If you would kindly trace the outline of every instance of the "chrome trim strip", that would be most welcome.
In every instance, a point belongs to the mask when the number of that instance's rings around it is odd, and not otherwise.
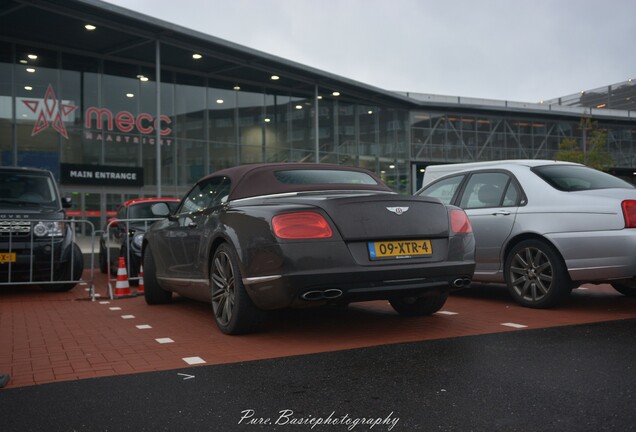
[[[282,275],[270,275],[272,276],[253,277],[247,278],[243,278],[242,280],[244,285],[251,285],[251,284],[267,282],[271,281],[276,280],[282,277]]]
[[[343,190],[335,189],[329,189],[327,190],[313,190],[307,191],[287,192],[272,194],[255,196],[251,197],[247,197],[228,201],[228,203],[238,203],[249,200],[268,198],[289,197],[296,196],[309,193],[313,194],[328,193],[354,193],[358,194],[362,192],[368,194],[378,194],[399,195],[393,191],[371,190],[363,189],[341,189]]]
[[[210,282],[209,280],[203,279],[199,279],[179,278],[157,277],[157,279],[163,281],[167,281],[167,282],[171,281],[183,284],[184,283],[204,285],[209,286]]]

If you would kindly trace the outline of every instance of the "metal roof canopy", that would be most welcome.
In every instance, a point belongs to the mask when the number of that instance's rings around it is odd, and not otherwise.
[[[227,85],[230,90],[236,84],[247,90],[277,89],[284,93],[291,92],[295,96],[314,97],[315,84],[325,96],[336,90],[341,93],[340,99],[354,98],[372,103],[408,108],[420,105],[407,97],[316,69],[151,17],[117,6],[97,0],[3,0],[0,6],[0,41],[59,51],[137,65],[155,71],[156,40],[161,43],[160,57],[162,70],[167,70],[188,75],[198,75]],[[98,28],[94,31],[86,31],[85,24],[92,24]],[[192,53],[199,53],[204,57],[196,61],[192,58]],[[280,80],[275,82],[269,78],[274,74],[280,76]]]
[[[311,99],[315,96],[315,85],[323,97],[330,99],[332,90],[341,92],[338,99],[349,102],[365,103],[405,109],[445,110],[476,115],[505,115],[569,120],[591,114],[591,110],[555,107],[548,111],[540,106],[494,106],[490,104],[419,100],[406,94],[385,90],[240,45],[98,0],[3,0],[0,4],[0,42],[15,43],[19,46],[60,51],[66,53],[99,58],[133,66],[130,71],[117,72],[135,78],[137,73],[132,69],[139,68],[153,81],[156,69],[156,40],[161,43],[160,53],[162,82],[173,82],[167,71],[176,73],[176,83],[203,85],[205,81],[197,81],[196,77],[207,79],[210,86],[231,89],[238,83],[242,90],[283,94]],[[609,122],[633,123],[634,117],[626,111],[620,116],[594,108],[594,116]],[[84,24],[93,24],[98,28],[91,33],[84,28]],[[204,57],[196,61],[192,57],[193,53],[200,53]],[[273,74],[280,76],[280,80],[274,81],[270,79]]]

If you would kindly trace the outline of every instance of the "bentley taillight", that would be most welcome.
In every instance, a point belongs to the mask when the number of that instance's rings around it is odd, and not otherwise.
[[[622,209],[625,222],[625,228],[636,228],[636,200],[624,200],[622,203]]]
[[[468,217],[464,211],[460,209],[451,209],[450,214],[451,230],[456,234],[472,233],[472,227],[468,218]]]
[[[314,212],[296,212],[277,215],[272,218],[272,227],[276,236],[283,239],[319,239],[330,238],[333,234],[328,222],[321,214]]]

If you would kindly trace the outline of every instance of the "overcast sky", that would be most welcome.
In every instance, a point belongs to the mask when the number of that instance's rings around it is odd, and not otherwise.
[[[625,81],[636,76],[636,0],[344,0],[109,0],[108,2],[241,45],[387,90],[529,102],[550,99]]]

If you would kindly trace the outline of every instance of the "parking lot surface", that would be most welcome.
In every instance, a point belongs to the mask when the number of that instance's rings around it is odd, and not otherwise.
[[[624,297],[607,285],[588,285],[574,291],[566,305],[557,309],[541,310],[524,308],[512,302],[504,287],[475,285],[451,296],[443,309],[430,317],[400,318],[384,300],[339,307],[276,312],[261,333],[235,337],[223,335],[215,326],[210,305],[180,298],[170,305],[147,306],[142,296],[111,300],[107,298],[108,278],[96,271],[93,283],[97,296],[92,300],[88,285],[79,285],[67,293],[45,293],[34,287],[0,287],[0,373],[10,373],[11,379],[5,389],[89,378],[168,370],[201,365],[216,365],[403,343],[507,332],[636,318],[636,300]]]

